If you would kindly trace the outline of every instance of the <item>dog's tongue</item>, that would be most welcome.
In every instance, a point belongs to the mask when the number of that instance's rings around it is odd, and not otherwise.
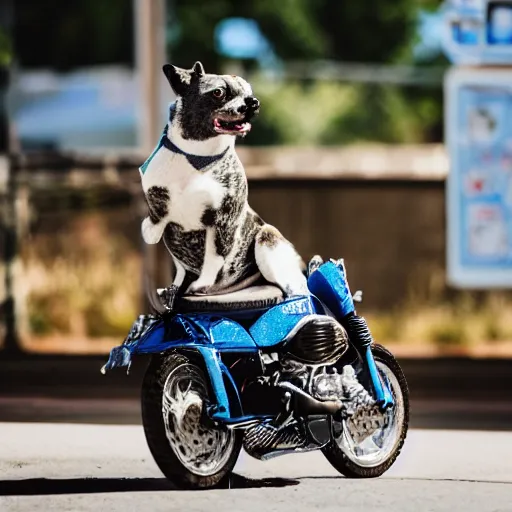
[[[227,121],[221,122],[219,119],[215,118],[214,121],[214,126],[222,130],[229,131],[242,131],[246,129],[250,128],[250,124],[242,122],[243,123],[238,123],[234,121],[232,122]]]

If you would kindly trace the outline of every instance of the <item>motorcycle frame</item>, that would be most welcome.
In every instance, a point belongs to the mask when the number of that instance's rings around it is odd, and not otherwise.
[[[234,408],[243,412],[241,397],[233,377],[221,358],[222,353],[256,355],[261,359],[261,351],[287,342],[306,319],[314,315],[327,315],[339,320],[348,313],[355,313],[352,297],[346,279],[343,266],[330,261],[313,273],[308,282],[313,291],[322,296],[323,302],[314,295],[292,297],[264,311],[247,330],[236,320],[252,317],[255,311],[207,313],[170,313],[159,319],[139,338],[113,349],[103,371],[122,366],[130,366],[133,355],[165,353],[174,350],[192,350],[202,358],[210,382],[214,400],[207,412],[211,419],[235,428],[242,427],[272,416],[243,415],[234,417],[231,412]],[[349,337],[349,346],[360,360],[371,381],[377,400],[389,406],[393,404],[391,393],[380,377],[369,345],[358,347],[351,343]],[[225,383],[225,379],[233,389],[236,403],[231,403]]]

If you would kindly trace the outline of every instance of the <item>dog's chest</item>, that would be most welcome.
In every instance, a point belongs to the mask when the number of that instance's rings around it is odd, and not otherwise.
[[[206,208],[220,208],[227,189],[215,177],[211,169],[204,171],[195,169],[184,156],[170,151],[162,147],[154,156],[142,177],[142,184],[145,194],[152,186],[164,187],[168,190],[170,199],[167,210],[167,216],[168,222],[174,222],[182,226],[186,230],[200,229],[204,227],[201,220]]]

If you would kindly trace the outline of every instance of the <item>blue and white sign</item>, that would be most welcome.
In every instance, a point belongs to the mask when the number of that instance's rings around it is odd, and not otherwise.
[[[451,167],[447,183],[447,276],[450,283],[459,287],[482,288],[512,286],[512,69],[466,68],[453,68],[447,75],[445,83],[445,124],[447,148]]]
[[[460,64],[512,64],[512,0],[447,0],[444,5],[445,19],[443,39],[444,51],[453,63]]]

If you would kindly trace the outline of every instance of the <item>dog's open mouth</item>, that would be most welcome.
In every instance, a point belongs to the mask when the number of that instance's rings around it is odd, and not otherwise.
[[[251,123],[247,122],[242,119],[231,120],[219,118],[214,118],[213,122],[215,131],[220,134],[244,134],[250,131],[251,127]]]

